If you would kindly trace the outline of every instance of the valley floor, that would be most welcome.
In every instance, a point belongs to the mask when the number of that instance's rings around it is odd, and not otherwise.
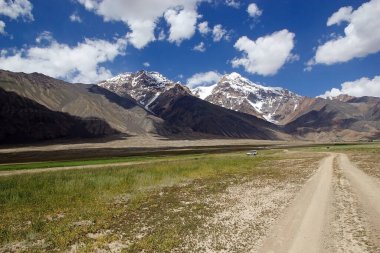
[[[37,144],[23,145],[18,146],[14,145],[8,147],[4,146],[0,146],[0,153],[40,151],[59,151],[76,149],[74,150],[99,149],[117,149],[121,148],[136,149],[142,148],[146,150],[152,148],[177,148],[200,147],[236,146],[239,145],[274,145],[289,144],[289,142],[283,141],[260,140],[252,139],[238,139],[224,138],[218,139],[214,137],[202,137],[190,139],[182,138],[174,139],[170,139],[159,136],[147,135],[149,136],[127,136],[129,137],[118,136],[101,139],[94,139],[94,142],[89,142],[90,139],[79,140],[75,142],[72,140],[65,142],[55,143],[57,142],[49,142]],[[306,142],[297,142],[295,141],[291,143],[297,144],[298,143],[303,144]]]
[[[111,165],[93,165],[82,170],[75,168],[41,170],[35,173],[14,174],[17,170],[0,178],[0,252],[22,251],[121,252],[380,252],[380,146],[376,144],[361,145],[280,149],[260,151],[257,157],[247,157],[244,152],[236,152],[209,154],[190,154],[164,158],[160,157]]]

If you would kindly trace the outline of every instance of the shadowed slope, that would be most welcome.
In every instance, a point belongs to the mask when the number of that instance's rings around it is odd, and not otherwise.
[[[285,126],[285,131],[289,133],[298,135],[302,138],[324,140],[354,140],[378,138],[380,131],[380,125],[378,109],[380,108],[380,99],[376,98],[362,97],[364,98],[354,98],[346,102],[335,100],[317,99],[299,116],[294,120]]]
[[[51,139],[62,138],[79,138],[98,137],[118,133],[113,129],[104,121],[97,118],[86,118],[84,119],[60,112],[53,111],[27,98],[20,96],[13,92],[8,92],[0,88],[0,143],[21,143]]]
[[[170,123],[183,127],[188,127],[197,132],[219,135],[229,137],[244,138],[267,139],[279,139],[280,135],[278,127],[266,121],[251,115],[245,114],[223,108],[200,99],[189,94],[181,85],[177,85],[163,93],[152,103],[150,107],[152,111]]]

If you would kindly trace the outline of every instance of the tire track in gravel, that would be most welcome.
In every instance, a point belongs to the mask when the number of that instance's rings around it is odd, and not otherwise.
[[[324,243],[324,229],[328,220],[327,212],[332,190],[333,166],[333,162],[336,156],[334,153],[321,161],[318,172],[307,182],[298,195],[291,206],[287,209],[283,217],[279,217],[279,223],[275,226],[259,252],[267,253],[282,252],[306,252],[310,253],[322,251]]]
[[[327,233],[325,235],[326,247],[324,252],[328,253],[332,252],[337,253],[344,253],[348,252],[353,253],[359,253],[380,252],[378,247],[370,240],[371,232],[369,225],[368,219],[359,204],[359,197],[353,190],[352,185],[343,172],[343,168],[340,165],[337,158],[334,163],[333,182],[333,194],[329,208],[329,221],[326,229]]]
[[[371,231],[371,241],[380,249],[380,186],[378,182],[358,168],[351,162],[346,154],[339,154],[338,161],[339,165],[342,169],[344,174],[350,182],[352,186],[353,190],[359,197],[359,202],[369,221],[369,228]]]

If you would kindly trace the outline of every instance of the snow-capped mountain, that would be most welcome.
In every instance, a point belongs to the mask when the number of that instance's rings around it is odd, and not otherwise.
[[[283,124],[289,122],[296,113],[305,98],[285,89],[276,87],[267,87],[254,83],[237,73],[232,73],[224,76],[215,84],[211,86],[198,87],[190,91],[187,87],[172,81],[157,72],[140,71],[135,73],[124,73],[99,83],[98,85],[122,96],[131,96],[148,110],[150,110],[152,106],[159,96],[169,90],[176,87],[182,89],[186,92],[216,105],[233,110],[253,115],[277,124]]]
[[[157,72],[140,71],[135,73],[129,73],[129,72],[121,74],[100,83],[98,85],[111,91],[121,96],[130,96],[137,101],[147,109],[149,109],[149,106],[158,98],[160,94],[174,87],[178,84],[168,79],[159,73]]]
[[[290,119],[289,116],[293,114],[301,104],[305,98],[285,89],[276,87],[267,87],[254,83],[237,73],[231,73],[222,77],[219,82],[211,86],[205,87],[198,87],[192,90],[193,94],[198,97],[212,103],[229,109],[254,115],[262,118],[273,123],[280,124],[286,123]]]
[[[265,120],[247,114],[229,110],[200,99],[192,94],[189,88],[179,83],[175,83],[155,72],[140,71],[136,73],[128,73],[122,74],[98,84],[100,86],[114,92],[123,97],[132,97],[145,107],[149,111],[166,122],[174,132],[180,132],[187,135],[193,133],[241,138],[274,139],[283,138],[283,134],[277,126]]]

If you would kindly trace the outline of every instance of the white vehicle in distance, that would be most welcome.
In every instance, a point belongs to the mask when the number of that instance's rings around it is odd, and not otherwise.
[[[246,153],[246,155],[251,156],[256,156],[257,154],[257,150],[250,150],[250,151]]]

